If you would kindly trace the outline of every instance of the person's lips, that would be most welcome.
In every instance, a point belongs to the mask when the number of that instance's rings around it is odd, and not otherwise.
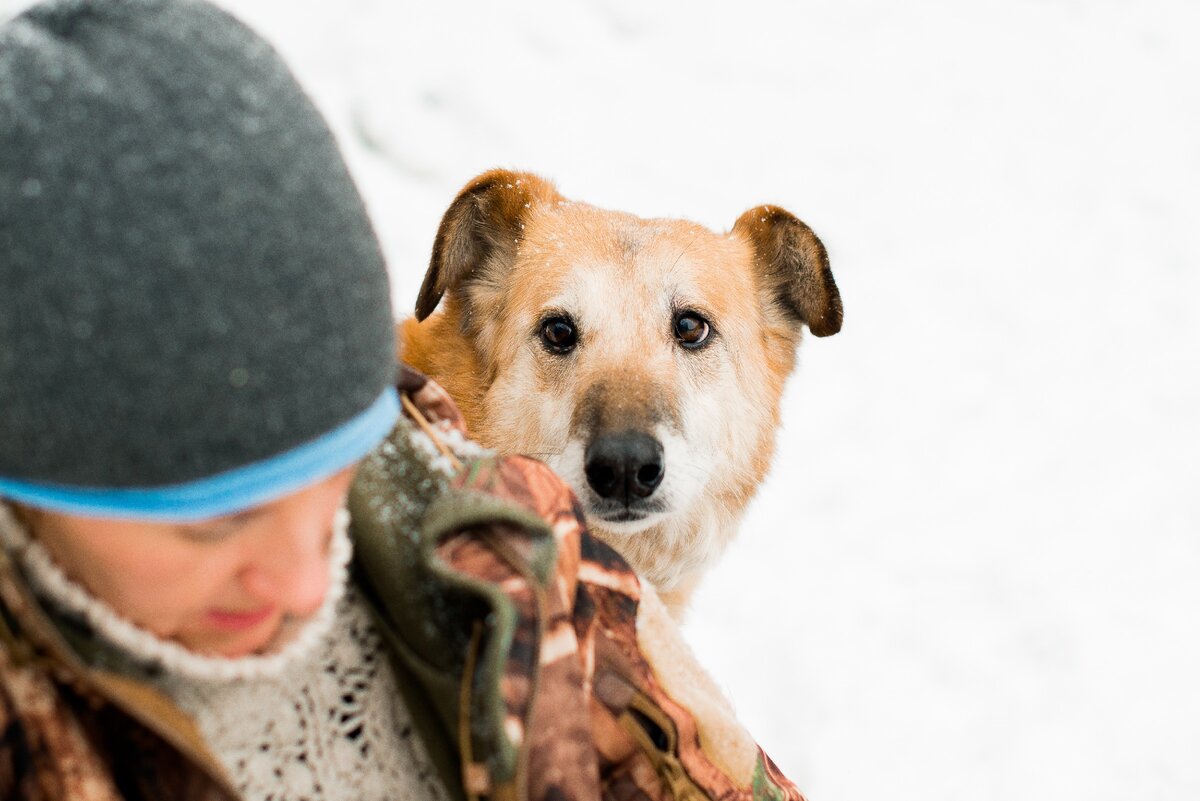
[[[244,611],[218,610],[220,609],[209,610],[206,614],[207,621],[214,627],[224,631],[243,631],[254,627],[264,622],[274,614],[275,609],[271,605],[256,610]]]

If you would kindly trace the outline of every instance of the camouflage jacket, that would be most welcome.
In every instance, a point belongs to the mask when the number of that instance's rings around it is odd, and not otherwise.
[[[571,491],[547,468],[531,459],[465,455],[459,414],[441,388],[406,370],[400,378],[408,416],[361,467],[350,500],[356,554],[353,578],[371,604],[416,726],[452,797],[538,801],[695,799],[804,801],[747,735],[683,644],[661,604],[613,551],[587,534]],[[87,634],[66,634],[51,624],[16,568],[0,552],[0,798],[27,801],[235,800],[237,793],[190,718],[148,685],[90,666]]]

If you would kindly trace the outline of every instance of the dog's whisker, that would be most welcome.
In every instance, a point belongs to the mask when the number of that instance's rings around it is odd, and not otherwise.
[[[673,272],[675,267],[696,241],[701,234],[697,231],[681,250],[672,263],[668,271],[669,272]]]

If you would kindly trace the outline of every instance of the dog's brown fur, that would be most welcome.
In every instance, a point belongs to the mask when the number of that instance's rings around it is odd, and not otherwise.
[[[505,453],[526,453],[545,459],[572,483],[588,514],[590,528],[620,551],[658,590],[674,613],[679,614],[702,572],[726,546],[771,461],[783,385],[793,369],[803,323],[817,336],[834,335],[842,325],[841,301],[822,244],[808,227],[783,209],[767,206],[750,209],[723,236],[683,220],[648,220],[564,200],[552,185],[534,175],[498,170],[479,175],[464,188],[442,219],[415,314],[400,327],[401,357],[440,382],[456,400],[478,441]],[[625,495],[623,519],[590,486],[582,462],[593,438],[612,431],[643,431],[663,442],[665,466],[658,499]],[[707,346],[689,351],[676,340],[674,321],[685,312],[697,312],[712,325]],[[578,333],[578,344],[567,354],[552,353],[541,337],[547,315],[570,318]]]

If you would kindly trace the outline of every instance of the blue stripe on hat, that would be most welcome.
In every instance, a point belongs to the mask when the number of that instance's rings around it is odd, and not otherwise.
[[[346,423],[314,440],[269,459],[188,483],[155,488],[87,488],[11,480],[0,477],[0,496],[16,502],[53,511],[86,516],[171,522],[190,522],[233,514],[290,494],[329,476],[361,459],[387,436],[399,415],[400,405],[396,390],[390,387],[366,410]]]

